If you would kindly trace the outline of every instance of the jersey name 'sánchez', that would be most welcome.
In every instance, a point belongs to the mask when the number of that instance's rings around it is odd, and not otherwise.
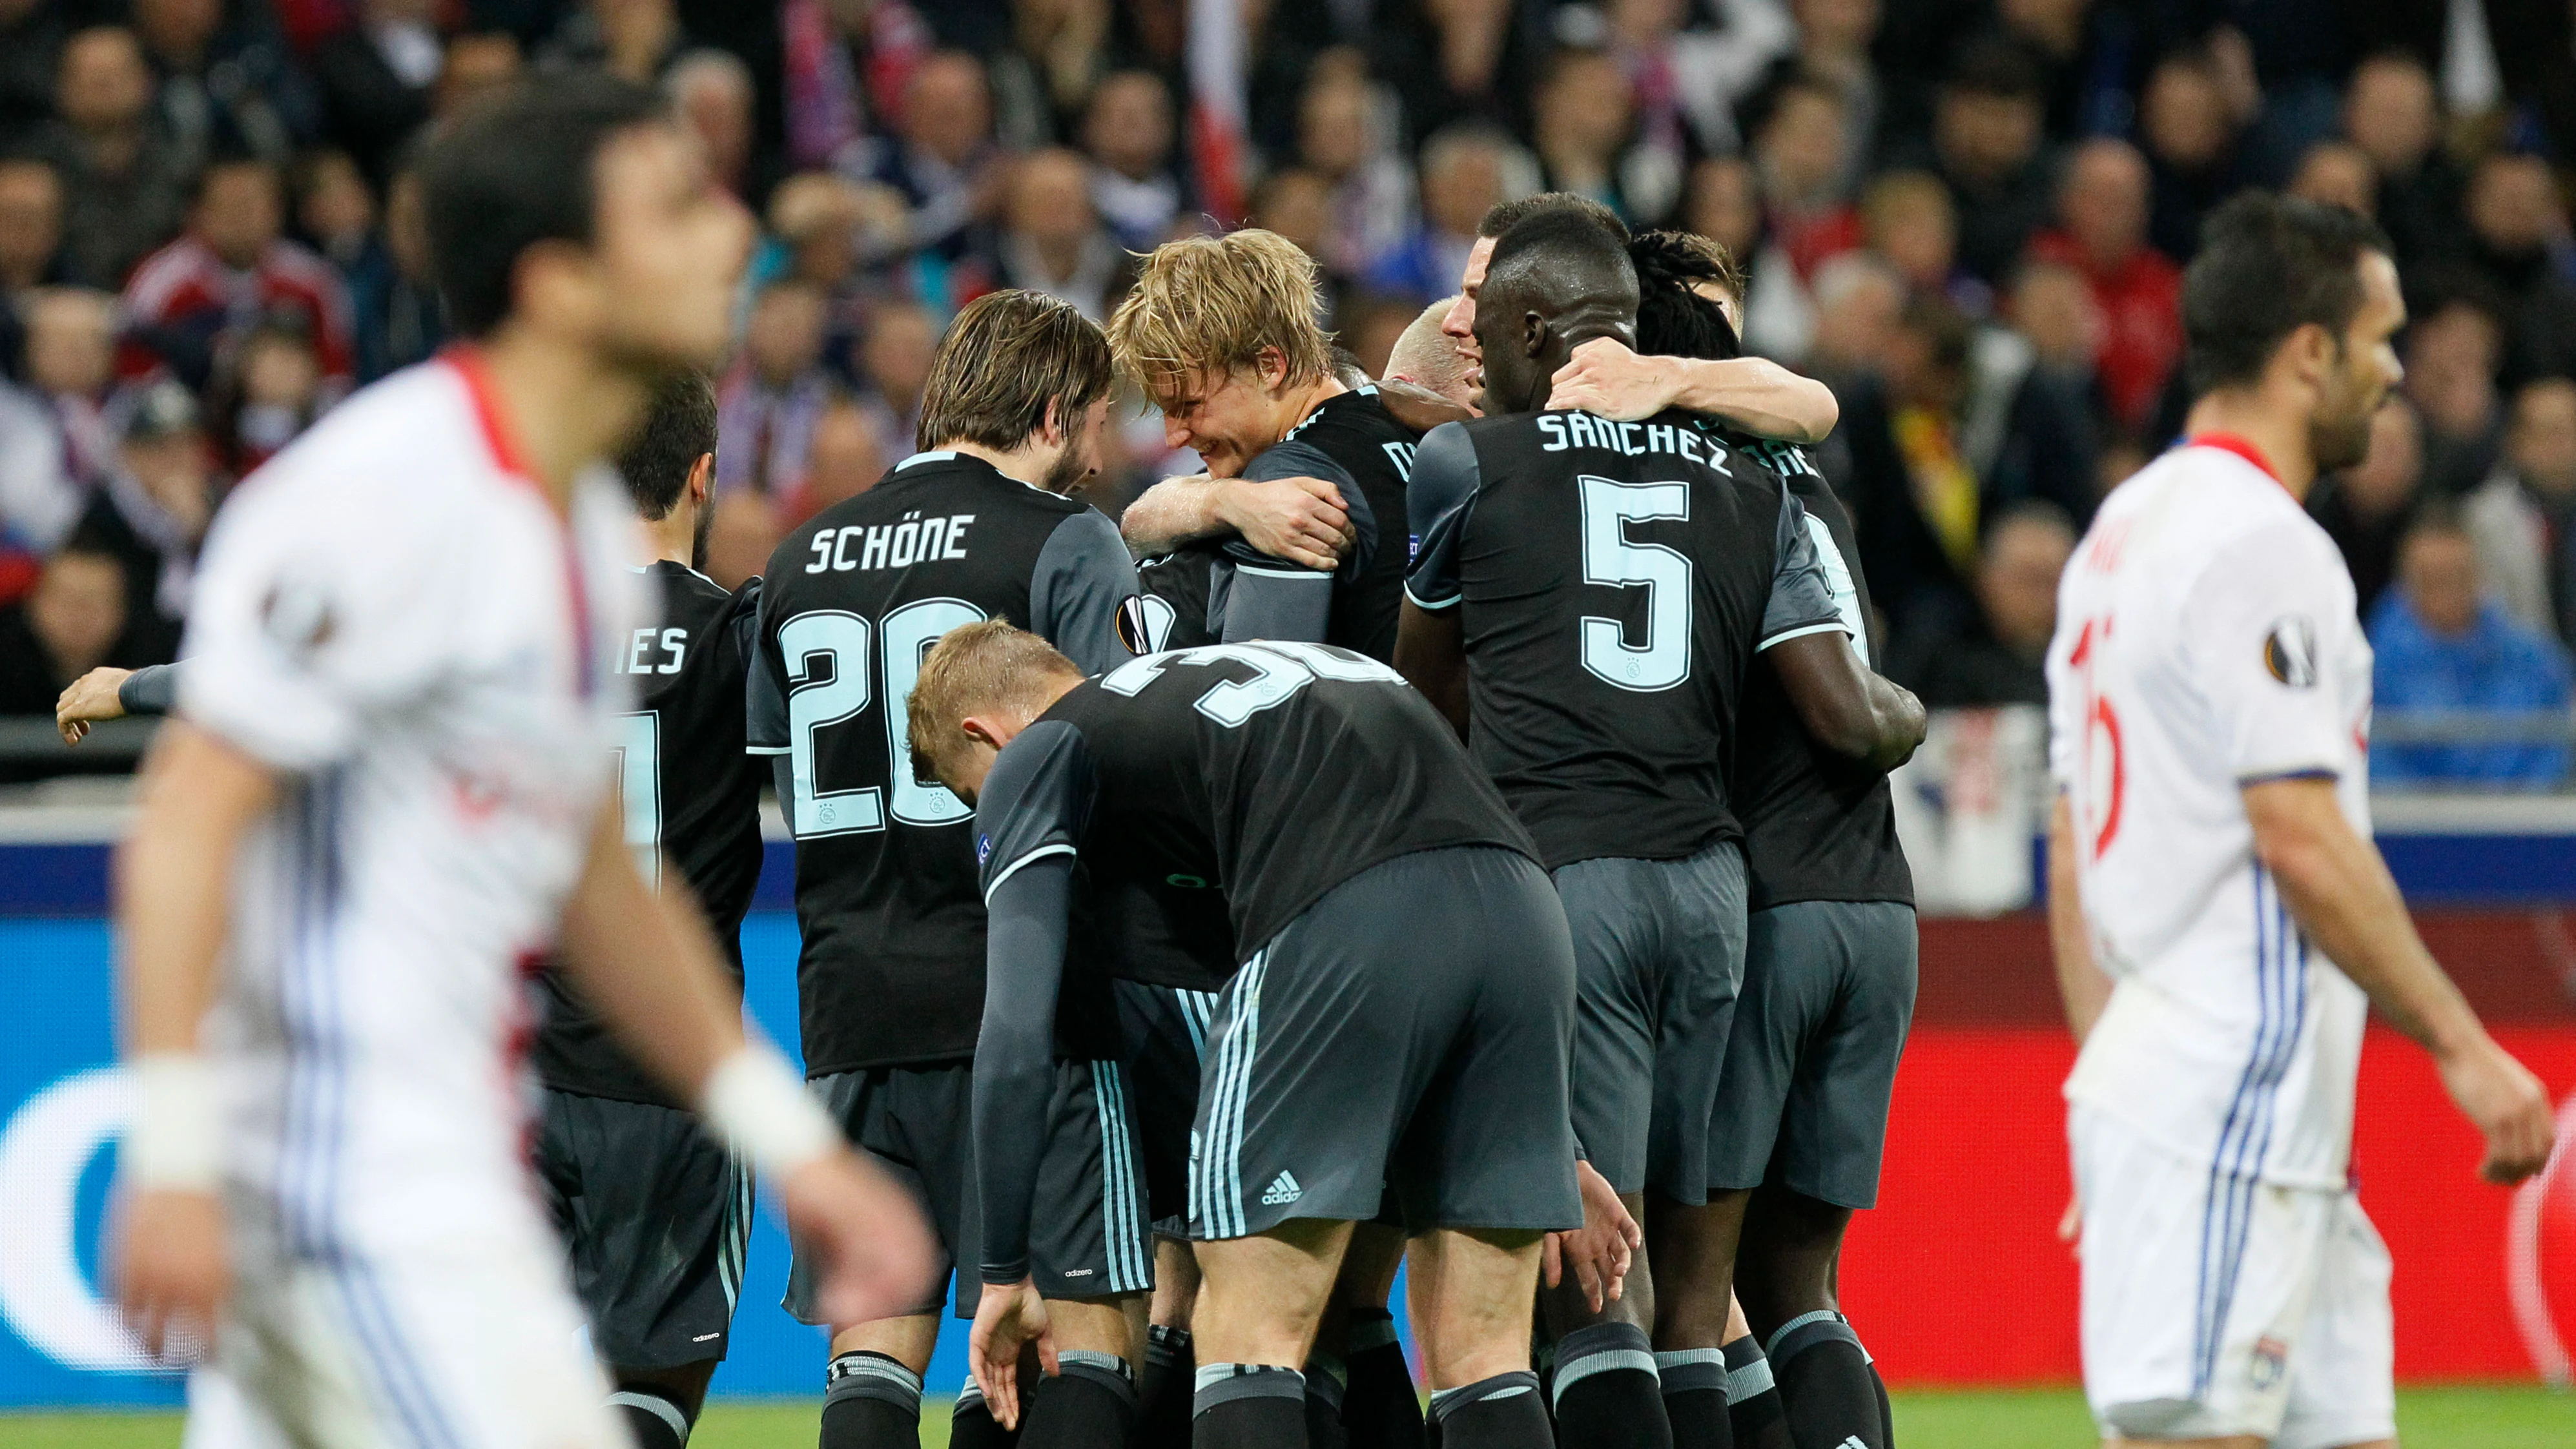
[[[749,748],[786,761],[778,789],[796,841],[800,1003],[807,1070],[813,1074],[971,1056],[982,1009],[984,921],[967,805],[917,768],[909,747],[906,703],[926,652],[952,627],[993,618],[1041,633],[1086,670],[1107,669],[1131,656],[1118,642],[1118,614],[1134,607],[1134,573],[1113,524],[1088,506],[1011,479],[975,457],[934,451],[907,459],[870,490],[820,513],[782,541],[769,566],[750,685]]]
[[[674,872],[703,910],[739,993],[742,981],[740,928],[756,887],[763,857],[758,800],[768,770],[745,750],[744,698],[760,592],[758,579],[733,595],[692,569],[663,560],[641,571],[660,595],[660,623],[612,641],[610,670],[633,676],[635,709],[622,716],[615,782],[628,843],[647,882],[660,888]],[[552,968],[541,975],[548,1011],[530,1052],[541,1079],[556,1091],[679,1107],[609,1035],[605,1024]]]
[[[1891,789],[1884,773],[1826,752],[1809,736],[1776,673],[1759,667],[1750,672],[1740,708],[1731,804],[1743,823],[1750,909],[1807,901],[1913,901],[1910,870],[1896,831]],[[1846,632],[1865,661],[1877,658],[1867,580],[1861,572],[1850,514],[1801,448],[1789,444],[1738,438],[1735,445],[1771,465],[1803,508],[1805,523]]]
[[[1162,891],[1224,892],[1240,962],[1332,887],[1382,861],[1417,850],[1485,844],[1533,854],[1527,837],[1435,710],[1386,666],[1350,651],[1312,644],[1261,641],[1144,656],[1070,691],[1002,752],[979,801],[977,846],[987,891],[1019,867],[1052,854],[1075,854],[1093,893],[1131,882]],[[1223,984],[1219,975],[1165,983],[1207,989]]]
[[[2367,998],[2308,943],[2257,855],[2242,792],[2249,784],[2292,778],[2328,779],[2349,824],[2368,834],[2367,735],[2373,656],[2355,612],[2355,590],[2336,546],[2241,442],[2224,438],[2170,450],[2108,495],[2060,581],[2057,629],[2049,654],[2052,771],[2070,814],[2080,899],[2096,961],[2117,983],[2066,1090],[2208,1170],[2316,1189],[2344,1187]]]
[[[1843,627],[1797,503],[1760,459],[1734,451],[1690,415],[1669,412],[1648,423],[1614,423],[1575,412],[1489,418],[1435,428],[1419,449],[1412,489],[1413,528],[1423,539],[1406,588],[1423,609],[1462,609],[1474,754],[1530,829],[1549,868],[1593,857],[1677,858],[1742,832],[1729,806],[1726,773],[1744,677],[1761,648]]]

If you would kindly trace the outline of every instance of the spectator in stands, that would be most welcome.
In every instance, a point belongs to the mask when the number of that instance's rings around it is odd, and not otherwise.
[[[313,423],[325,403],[325,392],[312,340],[292,314],[268,318],[245,336],[236,359],[220,372],[209,394],[215,439],[226,471],[236,479],[253,471]]]
[[[2456,274],[2430,282],[2404,338],[2405,394],[2414,404],[2423,424],[2423,490],[2428,496],[2453,497],[2480,482],[2492,471],[2501,446],[2503,420],[2496,384],[2503,357],[2505,332],[2498,299],[2472,275]]]
[[[435,97],[434,118],[450,117],[459,109],[518,80],[526,64],[519,39],[505,30],[461,32],[448,38]]]
[[[57,70],[61,50],[73,27],[62,7],[43,0],[0,0],[0,145],[12,145],[35,133],[52,114]]]
[[[1819,268],[1815,281],[1816,319],[1813,345],[1804,358],[1804,365],[1838,391],[1867,386],[1889,356],[1889,344],[1908,298],[1904,281],[1885,260],[1867,252],[1850,252],[1833,258]],[[1748,321],[1757,320],[1748,303]]]
[[[1187,193],[1172,163],[1175,131],[1171,94],[1162,78],[1150,70],[1134,69],[1111,73],[1095,89],[1083,124],[1082,143],[1090,162],[1089,181],[1092,203],[1119,247],[1142,253],[1168,237],[1180,215]]]
[[[282,181],[274,166],[253,158],[233,156],[209,165],[199,179],[188,213],[187,230],[138,266],[124,294],[129,323],[162,361],[193,386],[203,387],[229,350],[238,347],[250,322],[278,312],[294,315],[308,331],[328,386],[344,392],[356,373],[350,301],[338,275],[317,254],[285,238]]]
[[[1844,153],[1837,174],[1838,185],[1848,195],[1870,168],[1883,118],[1883,90],[1871,49],[1881,21],[1880,0],[1792,0],[1791,10],[1799,35],[1794,63],[1801,74],[1830,88],[1843,108]]]
[[[1475,240],[1477,227],[1486,211],[1505,198],[1504,168],[1509,139],[1471,124],[1434,135],[1422,150],[1422,221],[1397,247],[1373,260],[1366,277],[1371,289],[1421,303],[1455,289]]]
[[[1395,345],[1419,314],[1411,300],[1364,296],[1353,300],[1338,328],[1337,344],[1352,355],[1360,372],[1368,379],[1384,378]]]
[[[893,461],[910,453],[909,439],[889,458],[886,440],[879,435],[872,414],[846,395],[834,395],[815,419],[809,435],[803,487],[781,503],[778,513],[782,528],[790,530],[816,513],[867,490],[882,476]]]
[[[1106,69],[1114,13],[1110,0],[1020,0],[1010,6],[1012,22],[1003,38],[1008,43],[984,48],[995,98],[998,136],[1006,149],[1023,154],[1070,136]]]
[[[802,488],[812,423],[837,389],[821,364],[827,301],[819,289],[800,279],[785,276],[765,284],[753,302],[741,356],[719,388],[719,433],[727,445],[719,449],[715,487],[719,494],[744,491],[779,500]]]
[[[2131,435],[2144,434],[2182,352],[2180,309],[2182,270],[2147,242],[2152,177],[2144,156],[2124,141],[2099,137],[2074,149],[2058,197],[2061,229],[2043,233],[2033,242],[2033,256],[2077,269],[2089,285],[2102,321],[2096,367],[2110,417]]]
[[[390,267],[366,275],[353,289],[352,300],[360,382],[370,382],[392,371],[426,359],[443,344],[447,332],[442,306],[431,274],[418,174],[407,168],[397,172],[388,188],[383,243]]]
[[[2391,238],[2402,271],[2461,251],[2463,217],[2461,175],[2439,148],[2441,117],[2433,79],[2421,60],[2403,51],[2392,51],[2370,57],[2356,67],[2346,88],[2342,116],[2343,134],[2368,158],[2376,174],[2377,218]]]
[[[2567,215],[2547,163],[2535,155],[2495,152],[2478,162],[2466,195],[2472,262],[2504,296],[2512,323],[2506,360],[2513,378],[2576,373],[2576,240],[2571,240]]]
[[[1608,207],[1636,226],[1659,222],[1678,198],[1678,172],[1656,174],[1651,158],[1629,149],[1634,127],[1633,97],[1626,73],[1604,50],[1561,46],[1547,59],[1534,101],[1533,147],[1539,160],[1545,189],[1583,195]]]
[[[1093,321],[1102,323],[1132,282],[1133,262],[1101,225],[1092,206],[1087,168],[1078,152],[1053,147],[1025,157],[1014,166],[1008,188],[1002,232],[997,245],[999,279],[1004,285],[1042,292],[1068,302]]]
[[[430,118],[446,57],[435,23],[436,0],[360,0],[355,22],[323,42],[312,59],[328,134],[351,152],[374,185],[382,186],[390,177],[399,148]]]
[[[17,597],[33,582],[35,563],[60,545],[87,505],[86,489],[70,472],[68,451],[50,405],[40,394],[0,381],[0,601]]]
[[[35,287],[66,281],[61,269],[65,197],[61,179],[52,166],[39,157],[0,157],[0,305]],[[9,360],[14,364],[16,348],[11,347]]]
[[[27,387],[50,408],[63,447],[68,478],[85,493],[106,477],[113,464],[114,442],[106,411],[115,372],[115,300],[104,293],[82,288],[59,287],[40,289],[25,300]]]
[[[753,131],[756,94],[751,71],[741,60],[722,50],[702,48],[686,53],[671,65],[662,85],[678,114],[698,138],[717,181],[735,196],[755,198],[766,191],[768,179],[753,173]]]
[[[1396,249],[1413,230],[1416,218],[1414,169],[1393,145],[1395,124],[1368,78],[1366,58],[1354,49],[1336,48],[1319,57],[1299,103],[1297,160],[1331,187],[1331,224],[1323,257],[1329,269],[1345,277],[1360,277],[1375,259]]]
[[[586,0],[564,18],[539,54],[540,65],[549,69],[603,69],[632,82],[648,85],[659,81],[692,45],[679,16],[676,0]]]
[[[1314,258],[1322,275],[1328,314],[1334,310],[1341,295],[1352,283],[1335,262],[1332,229],[1332,196],[1330,184],[1316,172],[1300,167],[1286,167],[1267,174],[1251,193],[1248,223],[1285,236]]]
[[[1848,113],[1839,89],[1794,71],[1766,92],[1755,112],[1753,154],[1766,228],[1801,277],[1811,279],[1824,260],[1860,244],[1860,220],[1851,205],[1844,162],[1848,152]]]
[[[2454,508],[2438,503],[2427,508],[2406,530],[2400,547],[2397,583],[2369,613],[2369,639],[2376,653],[2373,683],[2374,708],[2384,717],[2416,711],[2450,716],[2566,714],[2569,703],[2569,669],[2564,651],[2553,639],[2517,620],[2482,591],[2475,545]],[[2371,750],[2371,775],[2376,786],[2475,785],[2487,788],[2553,786],[2566,776],[2568,753],[2564,743],[2516,742],[2443,743],[2380,741]]]
[[[1400,93],[1407,132],[1425,138],[1459,123],[1483,123],[1523,137],[1531,133],[1530,105],[1541,51],[1540,12],[1510,0],[1391,0],[1384,6],[1375,45],[1383,61],[1379,70]]]
[[[859,354],[863,405],[869,409],[878,434],[904,457],[913,449],[920,416],[921,398],[940,334],[938,324],[926,308],[908,300],[890,299],[879,304],[869,322]]]
[[[1893,266],[1914,293],[1944,297],[1972,317],[1983,318],[1993,310],[1994,288],[1957,265],[1958,220],[1947,188],[1934,176],[1924,171],[1902,170],[1882,174],[1865,188],[1858,209],[1864,243]]]
[[[292,172],[296,226],[303,240],[341,272],[345,284],[354,287],[356,274],[375,266],[388,265],[376,223],[374,197],[356,161],[345,151],[327,148],[306,152]]]
[[[925,59],[914,72],[906,94],[900,135],[875,148],[861,178],[892,187],[910,209],[893,260],[909,254],[938,268],[966,261],[979,226],[993,219],[1005,170],[991,138],[992,112],[983,67],[971,54],[942,50]],[[915,269],[916,289],[950,303],[950,286]]]
[[[2026,500],[2007,507],[1989,526],[1978,554],[1973,583],[1975,607],[1940,620],[1907,620],[1891,644],[1887,660],[1890,677],[1909,687],[1931,708],[1974,707],[2020,704],[2046,705],[2048,693],[2044,659],[2055,627],[2058,582],[2077,538],[2066,512],[2044,501]]]
[[[63,47],[56,94],[56,120],[44,131],[41,146],[66,185],[64,269],[75,283],[112,290],[121,288],[135,263],[174,233],[187,204],[188,159],[154,123],[152,81],[140,47],[129,29],[101,26],[77,32]]]
[[[2285,189],[2292,197],[2351,210],[2363,216],[2377,218],[2379,211],[2379,175],[2367,152],[2347,141],[2329,139],[2313,143],[2302,156]]]
[[[2044,103],[2039,72],[2022,46],[1996,38],[1967,47],[1941,86],[1936,105],[1930,155],[1931,167],[1950,188],[1960,224],[1959,258],[1968,270],[1991,285],[2007,280],[2031,235],[2046,222],[2053,205],[2054,181],[2045,145]]]
[[[2040,66],[2044,80],[2045,122],[2049,136],[2061,140],[2124,131],[2133,112],[2137,37],[2134,19],[2088,0],[1996,0],[1996,30],[2025,46]]]
[[[2369,448],[2362,464],[2320,479],[2309,495],[2308,511],[2336,543],[2355,584],[2358,614],[2366,620],[2394,573],[2397,544],[2406,522],[2421,501],[2423,446],[2421,423],[2415,408],[2401,398],[2391,400],[2373,419]]]
[[[2524,385],[2515,396],[2501,467],[2463,500],[2462,519],[2477,543],[2480,573],[2499,603],[2520,621],[2564,641],[2576,637],[2576,380],[2546,377]]]
[[[193,584],[194,563],[217,502],[216,483],[197,404],[186,388],[165,379],[130,388],[113,409],[119,442],[116,462],[79,527],[111,549],[124,564],[128,650],[141,664],[174,659]]]
[[[126,584],[118,556],[92,540],[78,537],[47,561],[32,594],[0,611],[0,716],[50,718],[62,689],[91,669],[113,661],[126,625]]]
[[[2205,48],[2188,48],[2166,55],[2150,72],[2141,101],[2140,132],[2153,171],[2148,239],[2165,256],[2187,262],[2197,252],[2201,223],[2206,214],[2249,182],[2237,154],[2242,119],[2231,104],[2227,77],[2215,55]]]
[[[2103,391],[2097,362],[2107,326],[2090,283],[2080,270],[2065,264],[2034,258],[2018,270],[2004,311],[2013,331],[2029,343],[2036,357],[2035,367],[2069,398],[2082,399],[2098,421]]]
[[[1722,13],[1726,24],[1716,29],[1684,29],[1693,8],[1686,0],[1611,0],[1603,7],[1606,50],[1625,76],[1637,122],[1636,176],[1627,183],[1628,199],[1646,217],[1668,216],[1680,197],[1682,179],[1690,155],[1731,153],[1741,148],[1735,112],[1775,63],[1795,51],[1799,37],[1793,19],[1777,5],[1731,5]]]
[[[319,116],[307,81],[289,60],[260,6],[235,6],[228,25],[225,0],[130,0],[131,24],[157,77],[154,107],[161,129],[174,141],[186,165],[193,169],[222,153],[251,154],[282,167],[297,147],[317,133]]]

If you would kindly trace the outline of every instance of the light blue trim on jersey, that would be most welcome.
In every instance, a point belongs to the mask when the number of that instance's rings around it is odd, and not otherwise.
[[[1014,860],[997,875],[983,893],[983,898],[988,907],[994,894],[1011,876],[1039,860],[1058,855],[1073,856],[1077,854],[1075,846],[1060,842],[1050,842],[1038,846]]]
[[[959,456],[954,450],[930,450],[913,454],[894,465],[893,471],[901,471],[917,464],[929,462],[951,461]]]
[[[1760,641],[1755,649],[1757,653],[1766,651],[1780,644],[1811,635],[1830,633],[1848,633],[1840,619],[1832,622],[1819,623],[1788,630]]]
[[[1224,1026],[1218,1043],[1215,1066],[1202,1093],[1208,1107],[1204,1143],[1194,1144],[1193,1191],[1202,1237],[1221,1240],[1246,1236],[1241,1163],[1249,1087],[1258,1046],[1260,993],[1267,966],[1267,948],[1247,961],[1228,989]]]
[[[1138,1197],[1133,1135],[1129,1125],[1123,1075],[1114,1061],[1093,1061],[1090,1065],[1096,1112],[1102,1136],[1103,1229],[1109,1293],[1141,1292],[1151,1287],[1148,1229]]]

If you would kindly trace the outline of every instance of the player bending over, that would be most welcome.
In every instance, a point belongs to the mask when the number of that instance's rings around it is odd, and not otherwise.
[[[2110,492],[2068,567],[2048,663],[2055,804],[2050,829],[2050,917],[2060,979],[2081,1052],[2064,1092],[2082,1223],[2082,1335],[2087,1395],[2106,1440],[2326,1449],[2394,1442],[2389,1258],[2352,1188],[2350,1154],[2356,1078],[2369,1009],[2433,1053],[2449,1095],[2486,1138],[2485,1178],[2511,1184],[2543,1168],[2553,1124],[2542,1085],[2493,1041],[2421,942],[2369,834],[2366,745],[2372,664],[2346,565],[2301,503],[2319,473],[2354,465],[2401,370],[2390,341],[2406,317],[2387,238],[2370,222],[2337,208],[2249,193],[2214,214],[2185,281],[2186,368],[2196,395],[2183,442]]]
[[[1030,1230],[1034,1192],[1026,1144],[1042,1125],[1044,1027],[1066,969],[1068,930],[1078,908],[1129,878],[1222,884],[1235,926],[1238,962],[1220,997],[1195,1127],[1190,1226],[1204,1280],[1193,1320],[1199,1358],[1193,1442],[1207,1449],[1294,1449],[1307,1443],[1306,1363],[1353,1225],[1376,1218],[1391,1192],[1407,1229],[1426,1234],[1423,1334],[1435,1423],[1454,1449],[1546,1446],[1550,1432],[1529,1366],[1528,1316],[1543,1234],[1581,1221],[1563,1091],[1572,973],[1562,914],[1519,826],[1425,702],[1385,665],[1329,646],[1264,641],[1148,655],[1091,682],[1037,639],[985,625],[942,642],[914,699],[914,738],[946,781],[978,801],[976,828],[994,926],[976,1113],[988,1256],[1012,1253]],[[1008,1378],[1018,1343],[979,1322],[978,1374]]]
[[[1881,773],[1908,756],[1923,734],[1920,704],[1861,663],[1802,508],[1763,459],[1678,410],[1623,424],[1579,412],[1536,412],[1571,350],[1594,337],[1633,338],[1639,286],[1624,245],[1587,216],[1560,208],[1518,221],[1493,247],[1481,318],[1488,417],[1426,436],[1413,485],[1414,531],[1424,542],[1410,577],[1400,664],[1429,697],[1444,705],[1540,847],[1572,925],[1579,988],[1571,1110],[1588,1158],[1646,1226],[1646,1279],[1615,1304],[1561,1288],[1546,1301],[1557,1342],[1552,1388],[1564,1443],[1611,1446],[1667,1442],[1658,1362],[1710,1369],[1725,1337],[1735,1219],[1713,1195],[1715,1161],[1733,1126],[1715,1107],[1745,961],[1745,863],[1723,763],[1738,751],[1738,710],[1754,676],[1774,680],[1806,728],[1860,773]],[[1721,1442],[1728,1422],[1723,1397],[1678,1400],[1670,1442]]]
[[[750,748],[775,760],[778,792],[796,838],[800,1003],[808,1078],[846,1133],[917,1195],[946,1253],[939,1278],[920,1299],[860,1320],[835,1315],[818,1296],[820,1264],[794,1263],[784,1304],[796,1318],[833,1328],[821,1438],[823,1449],[908,1449],[917,1441],[922,1375],[935,1349],[949,1266],[959,1266],[958,1312],[971,1315],[977,1297],[1032,1282],[1048,1301],[1061,1351],[1029,1413],[1063,1442],[1111,1449],[1126,1438],[1152,1253],[1129,1137],[1115,1020],[1105,999],[1071,1001],[1047,1063],[1050,1120],[1027,1147],[1051,1188],[1045,1234],[1023,1259],[1003,1266],[973,1258],[972,1091],[984,986],[985,926],[968,805],[914,768],[905,706],[926,653],[951,628],[990,618],[1034,629],[1095,672],[1128,660],[1118,622],[1135,604],[1135,574],[1113,523],[1068,494],[1097,468],[1113,380],[1110,351],[1099,329],[1066,304],[1035,292],[1001,291],[964,308],[934,356],[914,453],[868,490],[821,513],[783,540],[769,565],[750,700]],[[1001,1442],[1019,1410],[969,1391],[958,1400],[950,1440],[962,1448]]]
[[[637,875],[604,763],[632,694],[603,658],[637,623],[630,509],[592,465],[634,429],[660,376],[719,358],[750,227],[651,92],[602,77],[516,90],[451,123],[422,162],[435,269],[463,347],[351,398],[243,486],[216,523],[200,579],[179,706],[146,764],[141,815],[118,860],[120,979],[140,1110],[126,1147],[116,1255],[119,1300],[156,1351],[212,1333],[212,1359],[193,1386],[191,1441],[209,1445],[434,1443],[547,1446],[628,1444],[575,1337],[581,1321],[524,1166],[524,969],[557,942],[573,980],[666,1087],[691,1102],[777,1185],[793,1233],[827,1265],[835,1311],[861,1315],[916,1294],[930,1264],[919,1217],[894,1184],[849,1153],[770,1048],[746,1044],[715,948],[690,910],[656,896]]]

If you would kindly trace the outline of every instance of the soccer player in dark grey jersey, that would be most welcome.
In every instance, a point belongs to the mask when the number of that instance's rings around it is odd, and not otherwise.
[[[927,652],[953,627],[999,619],[1040,632],[1089,671],[1127,660],[1117,621],[1135,602],[1134,572],[1112,522],[1066,494],[1098,467],[1113,367],[1103,334],[1068,305],[1033,292],[1003,291],[978,299],[957,316],[930,369],[916,452],[868,491],[823,511],[783,541],[771,562],[750,689],[750,749],[776,757],[779,795],[796,837],[802,1027],[808,1076],[852,1137],[917,1191],[960,1273],[959,1312],[973,1312],[972,1066],[983,1009],[985,929],[967,804],[915,769],[905,705]],[[1030,1147],[1056,1189],[1050,1234],[1029,1264],[1065,1352],[1031,1407],[1067,1443],[1110,1449],[1124,1439],[1134,1400],[1127,1312],[1150,1286],[1150,1252],[1128,1133],[1116,1028],[1107,1003],[1070,993],[1046,1070],[1053,1095],[1051,1129]],[[835,1325],[822,1434],[824,1449],[907,1449],[917,1437],[921,1374],[934,1350],[945,1289],[909,1317]],[[1004,1430],[979,1395],[962,1396],[952,1434],[959,1443],[996,1442]],[[786,1306],[817,1322],[805,1274],[792,1271]]]
[[[1480,309],[1488,418],[1426,436],[1412,493],[1421,549],[1410,577],[1400,664],[1467,731],[1471,747],[1530,828],[1565,900],[1576,943],[1580,986],[1573,1101],[1575,1125],[1592,1163],[1648,1225],[1648,1290],[1599,1308],[1561,1291],[1548,1305],[1559,1339],[1554,1388],[1567,1444],[1659,1445],[1665,1419],[1652,1352],[1718,1351],[1729,1310],[1724,1263],[1733,1224],[1708,1210],[1719,1076],[1743,970],[1745,918],[1742,829],[1729,807],[1725,763],[1735,750],[1737,706],[1753,673],[1776,677],[1810,729],[1850,755],[1889,764],[1920,740],[1920,706],[1868,672],[1850,649],[1801,509],[1774,474],[1686,413],[1621,424],[1576,411],[1532,414],[1573,348],[1598,336],[1632,342],[1638,282],[1622,244],[1588,219],[1560,209],[1518,222],[1495,246]]]
[[[1205,1283],[1194,1317],[1199,1353],[1194,1441],[1207,1449],[1291,1449],[1307,1442],[1303,1363],[1354,1223],[1375,1218],[1391,1191],[1409,1227],[1424,1231],[1433,1414],[1456,1449],[1546,1445],[1549,1430],[1528,1369],[1527,1306],[1537,1281],[1542,1234],[1580,1221],[1562,1068],[1573,975],[1561,914],[1519,825],[1429,706],[1385,665],[1331,646],[1264,641],[1149,655],[1092,682],[1029,635],[986,624],[954,634],[933,654],[914,699],[914,740],[953,789],[978,797],[977,833],[993,926],[977,1114],[988,1276],[1016,1267],[1036,1190],[1023,1145],[1043,1120],[1036,1065],[1076,906],[1125,879],[1193,882],[1225,891],[1238,949],[1210,1033],[1216,1044],[1198,1106],[1191,1227]],[[1009,1374],[1020,1334],[979,1317],[977,1373]]]

